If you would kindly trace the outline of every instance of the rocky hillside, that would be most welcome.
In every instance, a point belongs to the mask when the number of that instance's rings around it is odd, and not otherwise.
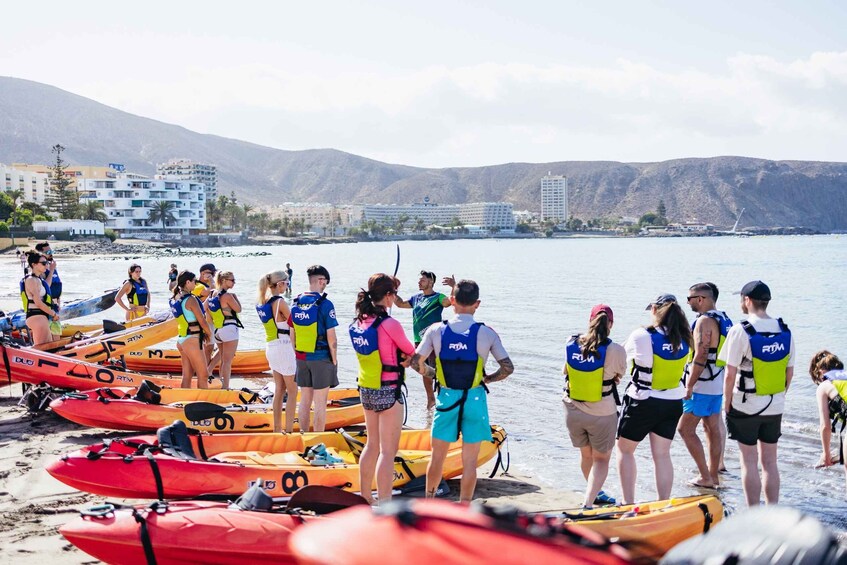
[[[287,201],[350,203],[406,203],[420,201],[425,195],[440,203],[505,200],[514,204],[517,209],[539,209],[540,178],[548,172],[569,176],[571,212],[577,217],[636,216],[653,209],[664,198],[671,220],[697,219],[724,226],[733,224],[736,212],[745,207],[743,225],[772,226],[806,226],[822,230],[847,229],[847,163],[779,161],[740,157],[676,160],[657,163],[563,162],[537,164],[517,163],[471,168],[427,169],[383,163],[331,149],[283,151],[236,140],[192,132],[184,128],[129,114],[45,84],[0,76],[0,162],[49,162],[53,143],[65,145],[69,162],[81,164],[125,163],[129,170],[153,175],[156,163],[179,156],[215,163],[219,171],[219,190],[224,193],[234,190],[240,199],[256,204],[272,204]]]

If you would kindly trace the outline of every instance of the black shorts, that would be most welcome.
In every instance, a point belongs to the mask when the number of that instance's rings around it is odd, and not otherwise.
[[[726,422],[729,438],[735,440],[744,445],[755,446],[759,442],[771,444],[777,443],[781,433],[781,423],[782,415],[749,416],[732,408],[726,418]]]
[[[641,441],[650,433],[654,433],[666,439],[673,440],[675,435],[676,429],[683,412],[683,404],[682,399],[673,400],[661,399],[651,397],[644,400],[637,400],[625,394],[617,431],[617,437],[637,442]]]

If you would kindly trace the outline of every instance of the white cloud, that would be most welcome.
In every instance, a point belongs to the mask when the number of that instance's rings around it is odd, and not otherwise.
[[[726,154],[805,159],[841,160],[847,129],[847,54],[843,53],[814,53],[803,59],[784,61],[764,56],[739,54],[729,58],[722,72],[708,72],[696,69],[664,70],[638,61],[621,59],[605,67],[568,64],[546,65],[486,63],[457,67],[437,65],[401,72],[344,70],[324,73],[259,62],[242,64],[234,57],[210,66],[193,65],[186,60],[173,72],[122,78],[90,75],[70,90],[131,112],[179,124],[194,129],[288,149],[332,147],[392,162],[430,166],[476,165],[501,162],[588,159],[649,161],[681,157]]]

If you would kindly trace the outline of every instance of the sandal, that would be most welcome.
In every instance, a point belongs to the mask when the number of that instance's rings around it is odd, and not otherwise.
[[[602,506],[609,505],[615,505],[617,500],[607,494],[602,490],[600,490],[597,495],[594,501],[594,505]]]

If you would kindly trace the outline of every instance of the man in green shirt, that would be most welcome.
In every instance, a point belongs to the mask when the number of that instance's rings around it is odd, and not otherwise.
[[[421,270],[418,285],[421,292],[414,295],[407,301],[396,295],[394,305],[400,308],[411,308],[413,319],[413,331],[415,347],[419,345],[422,340],[422,334],[433,324],[442,322],[442,312],[445,307],[451,306],[450,298],[442,293],[435,292],[433,288],[436,280],[436,275],[432,272]],[[431,377],[423,377],[427,399],[427,409],[433,408],[435,404],[434,381]],[[442,283],[452,287],[456,286],[454,277],[445,277]],[[426,361],[430,366],[435,367],[434,354]]]

